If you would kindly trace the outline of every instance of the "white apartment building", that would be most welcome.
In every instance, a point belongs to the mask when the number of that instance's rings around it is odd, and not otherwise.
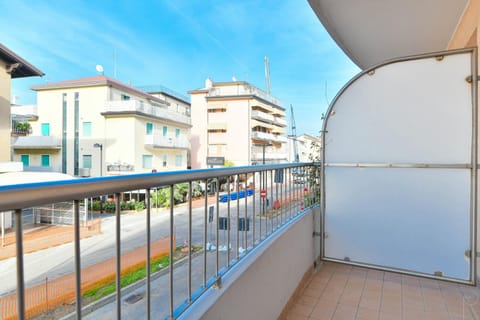
[[[285,110],[281,105],[279,101],[256,87],[244,81],[222,82],[214,82],[207,77],[205,88],[190,91],[192,110],[192,130],[191,134],[192,156],[192,168],[204,168],[210,165],[212,159],[223,159],[231,162],[236,166],[250,165],[266,163],[278,163],[287,161],[287,139],[285,135],[287,123],[285,116]]]
[[[33,134],[18,138],[13,146],[15,160],[23,162],[25,170],[36,171],[50,171],[61,172],[77,176],[115,175],[159,171],[187,169],[190,149],[189,138],[191,125],[189,102],[171,96],[168,102],[164,99],[145,92],[114,79],[102,75],[92,77],[38,85],[31,88],[37,92],[37,120],[30,121]]]
[[[307,134],[302,134],[296,137],[289,137],[288,142],[289,158],[288,156],[289,162],[295,162],[295,151],[298,155],[299,162],[310,162],[314,159],[320,160],[320,155],[321,138],[317,137]],[[294,145],[296,140],[296,146]]]

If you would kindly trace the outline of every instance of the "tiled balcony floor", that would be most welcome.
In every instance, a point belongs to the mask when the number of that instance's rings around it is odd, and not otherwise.
[[[458,320],[465,319],[470,319],[480,320],[480,289],[476,287],[388,272],[327,262],[320,267],[320,268],[294,303],[287,316],[288,320],[313,319],[317,320],[330,319],[363,319],[367,320],[378,319],[402,319],[406,320],[425,319],[439,320],[446,319]]]

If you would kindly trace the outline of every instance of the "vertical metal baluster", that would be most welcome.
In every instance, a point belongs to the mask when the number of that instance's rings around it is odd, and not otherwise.
[[[259,242],[263,241],[262,240],[262,219],[265,214],[265,210],[264,212],[265,207],[264,203],[264,199],[260,196],[259,201],[260,210],[259,223]],[[262,189],[263,191],[263,172],[260,171],[258,172],[259,176],[259,187],[260,193]]]
[[[236,184],[237,194],[237,198],[236,205],[237,203],[236,218],[236,257],[238,263],[239,255],[239,250],[240,246],[239,241],[239,209],[240,211],[239,200],[239,176],[237,173],[236,178],[237,182]]]
[[[205,179],[205,189],[204,210],[204,231],[203,252],[203,287],[204,291],[206,289],[207,273],[207,252],[208,224],[208,179]]]
[[[266,206],[269,195],[267,181],[267,171],[263,171],[263,178],[264,190],[266,190],[266,197],[264,198],[265,208],[265,238],[267,237],[268,233],[268,207]]]
[[[216,222],[216,278],[218,281],[219,277],[219,212],[220,214],[219,207],[219,197],[220,181],[218,177],[216,179],[216,209],[217,213]],[[229,224],[227,220],[227,229]]]
[[[173,183],[170,187],[170,224],[169,228],[170,236],[169,261],[169,299],[170,319],[174,319],[174,297],[173,288],[174,288],[173,284],[174,276],[173,272],[174,272],[173,266],[174,264],[173,260],[174,256],[174,186]]]
[[[252,218],[253,221],[252,226],[252,248],[255,247],[255,226],[256,220],[255,222],[256,210],[255,202],[256,200],[256,187],[255,180],[256,172],[253,172],[253,191]]]
[[[25,299],[24,276],[24,267],[23,244],[23,237],[22,214],[22,209],[15,209],[15,222],[16,244],[16,261],[17,283],[17,309],[18,319],[25,320]]]
[[[282,171],[282,177],[283,175],[282,183],[280,187],[280,193],[281,191],[280,200],[280,208],[281,208],[280,212],[281,216],[280,217],[281,225],[283,225],[284,221],[284,190],[285,188],[285,193],[286,195],[286,191],[285,184],[286,186],[285,180],[286,176],[285,175],[285,169],[281,169]]]
[[[121,318],[121,227],[120,222],[121,224],[120,213],[120,193],[115,193],[116,210],[116,267],[116,303],[117,303],[116,307],[117,319],[120,320]]]
[[[188,193],[189,201],[189,215],[188,236],[188,243],[189,247],[188,256],[188,301],[189,305],[191,303],[192,293],[192,193],[192,181],[189,181],[189,189]]]
[[[272,207],[273,209],[274,204],[273,197],[273,172],[274,171],[270,170],[270,194],[272,195],[271,200],[272,200],[270,204]],[[271,233],[273,233],[274,229],[274,223],[276,219],[276,214],[274,218],[272,215],[271,224]],[[272,213],[274,214],[276,213],[272,210]]]
[[[245,208],[244,212],[245,224],[244,236],[245,240],[245,249],[249,248],[248,247],[248,235],[246,225],[247,227],[248,211],[248,188],[247,184],[248,180],[248,176],[249,175],[245,174],[245,186],[244,190],[245,200]]]
[[[290,219],[292,214],[293,198],[293,193],[294,191],[292,185],[292,170],[293,169],[289,168],[289,176],[288,174],[289,182],[289,206],[288,219]]]
[[[299,203],[298,199],[299,199],[298,187],[295,185],[295,206],[294,213],[293,211],[294,216],[298,213],[299,209]],[[296,168],[298,174],[298,172],[299,167],[298,166]],[[295,183],[295,181],[293,182]]]
[[[146,240],[147,244],[146,253],[146,307],[146,313],[147,319],[150,319],[151,309],[151,282],[150,284],[151,278],[151,205],[150,192],[151,192],[150,188],[146,188],[146,205],[147,209],[146,214]]]
[[[275,182],[275,201],[278,205],[277,206],[277,210],[276,208],[275,214],[276,220],[275,218],[276,224],[276,228],[280,227],[279,226],[279,215],[281,214],[280,209],[279,201],[278,188],[278,182]],[[278,170],[280,170],[279,168]]]
[[[74,200],[74,253],[75,275],[75,284],[76,292],[75,290],[76,302],[76,318],[81,320],[81,310],[82,306],[81,301],[82,296],[81,293],[81,272],[80,249],[80,215],[79,200]]]
[[[228,181],[227,186],[228,184],[227,197],[227,246],[227,268],[229,268],[230,264],[230,258],[231,260],[230,253],[230,249],[231,239],[230,228],[231,208],[231,203],[230,180],[230,176],[228,176]]]

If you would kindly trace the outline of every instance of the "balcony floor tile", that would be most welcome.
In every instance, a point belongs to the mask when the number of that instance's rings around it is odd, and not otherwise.
[[[401,320],[424,319],[437,319],[441,320],[466,319],[480,320],[480,290],[476,287],[406,275],[400,275],[393,272],[381,271],[329,262],[324,262],[294,303],[288,312],[287,319],[323,320],[344,319],[397,319]]]

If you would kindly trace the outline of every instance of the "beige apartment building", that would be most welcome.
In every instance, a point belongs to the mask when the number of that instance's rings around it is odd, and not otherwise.
[[[35,76],[43,76],[44,73],[19,56],[4,45],[0,43],[0,163],[2,163],[2,167],[8,168],[11,166],[6,164],[11,162],[11,145],[10,138],[11,134],[10,109],[11,83],[11,79],[21,78]]]
[[[25,170],[40,171],[55,171],[83,177],[106,175],[118,175],[136,173],[187,169],[189,165],[190,106],[188,102],[170,95],[159,92],[153,95],[111,78],[101,75],[92,77],[38,85],[31,88],[37,92],[37,120],[31,121],[32,134],[18,139],[13,146],[15,159],[24,163]]]
[[[310,162],[313,160],[319,161],[320,154],[321,138],[317,137],[307,134],[302,134],[296,137],[289,137],[288,142],[289,158],[289,162],[295,162],[295,153],[298,153],[298,162]]]
[[[229,161],[236,166],[251,165],[266,163],[279,163],[287,161],[287,139],[285,135],[287,123],[284,110],[279,101],[256,87],[244,81],[220,82],[214,82],[208,78],[205,84],[205,88],[190,91],[192,110],[192,130],[191,134],[192,156],[192,168],[204,168],[216,164],[221,164],[222,160]]]

